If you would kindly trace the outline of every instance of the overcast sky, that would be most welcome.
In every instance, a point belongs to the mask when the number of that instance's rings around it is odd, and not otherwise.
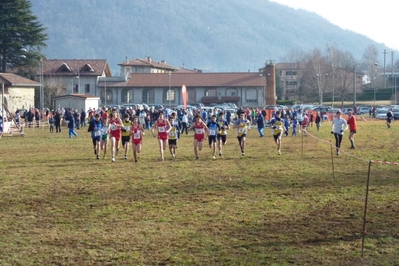
[[[332,23],[339,26],[344,29],[348,29],[367,36],[372,39],[380,43],[383,43],[389,47],[394,49],[399,50],[399,34],[395,33],[397,32],[398,18],[394,16],[397,11],[396,6],[399,4],[394,0],[365,1],[357,0],[336,0],[332,1],[324,0],[272,0],[271,1],[286,5],[298,9],[302,9],[313,12],[325,18]],[[397,53],[397,57],[399,57],[399,53]]]

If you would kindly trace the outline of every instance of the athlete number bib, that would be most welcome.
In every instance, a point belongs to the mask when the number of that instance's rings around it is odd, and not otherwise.
[[[196,128],[195,131],[196,134],[202,134],[203,133],[203,129],[201,128]]]
[[[134,139],[140,139],[141,136],[140,131],[141,130],[137,130],[137,131],[138,132],[134,133],[133,137],[134,135]]]
[[[167,131],[165,129],[165,128],[163,125],[162,127],[158,127],[158,132],[162,133]]]

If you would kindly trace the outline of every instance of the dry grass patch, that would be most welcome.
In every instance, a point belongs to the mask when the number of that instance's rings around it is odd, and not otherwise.
[[[361,257],[361,236],[368,163],[347,155],[333,156],[335,173],[333,177],[330,145],[310,137],[304,138],[302,151],[302,138],[283,137],[283,155],[278,156],[273,140],[268,131],[264,138],[259,138],[255,129],[250,131],[245,157],[241,156],[237,141],[231,131],[222,157],[212,160],[210,150],[206,145],[200,155],[200,160],[195,162],[192,147],[192,136],[182,136],[177,153],[177,158],[173,160],[167,154],[165,162],[160,162],[156,140],[146,133],[143,150],[137,165],[132,160],[131,150],[127,161],[120,154],[112,165],[109,160],[95,160],[89,134],[84,130],[80,130],[78,139],[68,139],[66,130],[60,134],[50,134],[45,130],[27,129],[25,137],[5,137],[1,140],[0,187],[0,259],[3,265],[251,265],[394,265],[398,262],[399,230],[398,218],[399,208],[397,195],[399,166],[372,165],[365,256]],[[382,121],[358,122],[359,129],[356,138],[357,149],[349,153],[359,158],[393,161],[399,161],[398,142],[399,125],[394,124],[392,130],[387,130]],[[324,140],[332,140],[328,124],[324,124],[320,132],[310,129],[311,133]],[[350,146],[346,133],[343,143],[343,150]]]

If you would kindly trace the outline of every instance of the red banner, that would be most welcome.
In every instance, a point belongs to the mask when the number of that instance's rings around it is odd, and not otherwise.
[[[183,85],[182,88],[182,96],[184,108],[184,111],[187,107],[187,102],[188,98],[187,89],[185,85]]]

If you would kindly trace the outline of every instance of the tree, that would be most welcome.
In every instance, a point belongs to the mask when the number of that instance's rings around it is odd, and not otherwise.
[[[24,65],[30,65],[37,64],[37,59],[43,56],[40,54],[41,48],[46,46],[47,34],[44,33],[45,29],[42,24],[38,22],[38,18],[32,13],[31,8],[32,6],[29,0],[2,0],[0,6],[0,50],[1,72],[5,72],[8,67],[12,68]],[[27,55],[23,58],[24,53],[22,49],[26,49]]]

